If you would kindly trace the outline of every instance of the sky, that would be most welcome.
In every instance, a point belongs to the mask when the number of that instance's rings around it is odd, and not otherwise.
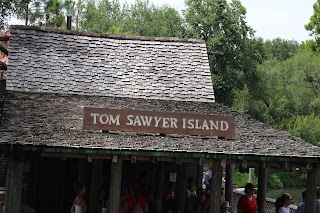
[[[252,27],[256,32],[254,36],[261,37],[265,40],[271,40],[278,37],[289,40],[295,40],[299,42],[313,38],[309,36],[309,32],[305,30],[304,26],[309,22],[310,18],[313,14],[313,5],[317,0],[246,0],[240,0],[243,5],[247,10],[247,19],[248,25]],[[158,6],[166,4],[171,6],[180,11],[185,8],[184,0],[148,0]],[[118,0],[122,3],[131,3],[136,0]],[[18,22],[13,19],[9,22],[12,24],[18,24]],[[21,21],[20,24],[24,24]]]

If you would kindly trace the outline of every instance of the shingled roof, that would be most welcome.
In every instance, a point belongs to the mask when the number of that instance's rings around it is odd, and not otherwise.
[[[214,95],[205,42],[202,40],[135,36],[113,35],[86,33],[71,31],[53,30],[34,27],[12,26],[10,30],[10,50],[7,85],[7,89],[13,91],[47,92],[77,94],[124,97],[171,100],[201,101],[203,102],[214,101]]]
[[[320,147],[314,146],[305,142],[299,138],[292,136],[285,132],[276,130],[270,126],[231,110],[216,103],[192,102],[180,101],[152,100],[128,98],[76,95],[66,94],[14,92],[8,92],[6,96],[4,119],[0,128],[0,142],[5,143],[38,146],[78,148],[93,149],[150,151],[155,152],[174,152],[191,153],[237,155],[250,155],[280,157],[295,157],[316,158],[320,157]],[[87,130],[82,130],[83,109],[85,107],[101,107],[146,110],[154,110],[166,112],[181,112],[207,114],[232,115],[236,116],[236,138],[218,138],[194,136],[190,136],[147,134],[124,132],[112,132],[106,133],[101,131]]]
[[[310,162],[320,162],[320,148],[256,120],[215,103],[212,89],[207,55],[204,42],[200,40],[171,38],[158,38],[81,33],[69,31],[45,30],[39,28],[15,26],[11,30],[9,65],[4,114],[0,130],[0,143],[21,145],[32,149],[53,149],[66,148],[72,150],[94,150],[94,152],[108,151],[115,152],[120,151],[154,153],[181,153],[192,157],[211,158],[218,155],[227,158],[247,156],[259,157],[259,159],[273,158],[285,160],[302,158]],[[170,135],[124,132],[107,132],[82,129],[83,107],[98,107],[182,113],[234,115],[236,119],[236,138],[222,138],[193,136]]]

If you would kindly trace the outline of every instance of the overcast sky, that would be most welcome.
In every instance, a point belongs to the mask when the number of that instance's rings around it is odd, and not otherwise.
[[[309,36],[309,32],[304,29],[304,25],[308,23],[313,13],[313,5],[317,0],[247,0],[240,0],[247,10],[247,22],[256,32],[256,36],[266,39],[273,39],[279,37],[285,39],[291,40],[293,39],[299,42],[313,38]],[[180,11],[185,8],[184,4],[184,0],[148,0],[158,6],[165,4],[167,4],[175,8]],[[131,3],[135,0],[118,0],[122,3],[126,2]],[[12,20],[11,23],[17,23],[16,21]]]

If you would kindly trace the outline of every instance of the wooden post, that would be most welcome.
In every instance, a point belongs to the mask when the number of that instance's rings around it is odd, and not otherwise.
[[[260,166],[258,172],[258,182],[259,186],[258,191],[257,198],[258,212],[260,213],[264,213],[266,209],[266,200],[267,182],[267,172],[268,174],[267,168],[264,167],[266,166]]]
[[[6,185],[5,206],[5,212],[8,213],[17,213],[21,212],[22,202],[22,193],[23,171],[24,165],[23,161],[19,160],[18,159],[14,157],[10,157],[8,163],[6,181]]]
[[[99,212],[101,211],[100,207],[101,187],[101,182],[102,170],[103,162],[102,160],[94,159],[92,163],[93,164],[92,167],[91,184],[90,191],[90,198],[89,213],[94,213]]]
[[[317,191],[316,185],[317,181],[317,168],[315,167],[313,167],[309,169],[307,175],[307,194],[306,211],[304,212],[309,213],[317,213],[316,197]]]
[[[114,156],[112,160],[111,169],[110,184],[109,203],[109,213],[119,213],[120,208],[121,182],[122,172],[122,168],[123,160],[120,158],[116,156]]]
[[[158,162],[157,167],[157,182],[155,192],[156,192],[155,195],[160,201],[160,206],[162,206],[162,197],[164,186],[164,162]]]
[[[198,188],[202,188],[203,184],[203,166],[202,162],[200,163],[199,161],[198,168],[198,173],[196,187]]]
[[[178,168],[177,179],[177,193],[176,197],[177,201],[177,208],[178,212],[184,212],[185,198],[185,193],[187,185],[186,183],[185,166],[183,162]]]
[[[228,201],[230,206],[233,207],[233,180],[234,168],[234,164],[227,164],[226,167],[226,175],[225,192],[225,200]]]
[[[221,207],[222,187],[222,175],[223,169],[222,164],[222,160],[218,159],[214,161],[212,167],[212,171],[211,188],[210,204],[210,208],[209,213],[216,213],[221,211]]]
[[[254,180],[255,168],[249,168],[249,178],[248,183],[250,183],[254,184]]]

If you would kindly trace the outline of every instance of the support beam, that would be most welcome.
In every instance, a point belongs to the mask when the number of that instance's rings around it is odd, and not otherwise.
[[[198,188],[202,188],[203,182],[203,164],[198,164],[198,171],[197,180],[196,187]]]
[[[5,212],[8,213],[14,213],[21,212],[22,202],[22,190],[23,174],[24,162],[13,157],[10,157],[8,163],[6,181],[6,187],[5,208]]]
[[[217,159],[217,160],[214,161],[212,167],[212,171],[211,188],[210,204],[210,208],[209,213],[216,213],[221,211],[221,207],[222,187],[222,171],[223,173],[222,161]]]
[[[307,175],[307,194],[306,211],[304,212],[309,213],[317,213],[316,197],[317,187],[316,189],[317,177],[317,167],[311,167],[313,168],[309,168]]]
[[[91,181],[90,194],[90,198],[89,213],[94,213],[99,212],[101,211],[100,207],[101,189],[101,179],[102,173],[103,161],[102,160],[94,159],[92,163],[92,170]]]
[[[233,180],[234,168],[234,164],[227,164],[226,167],[226,175],[225,192],[225,200],[228,201],[230,206],[233,207]]]
[[[156,186],[155,193],[156,191],[155,195],[160,201],[160,206],[162,206],[162,197],[164,186],[164,162],[158,162],[157,167],[157,179],[156,177],[157,184],[154,186]]]
[[[117,157],[117,160],[113,160],[111,166],[110,188],[109,199],[109,213],[119,213],[120,207],[121,183],[122,171],[122,167],[123,161],[121,158]]]
[[[176,197],[177,201],[177,208],[178,212],[184,212],[185,198],[185,193],[187,185],[187,182],[185,172],[185,168],[186,168],[184,163],[182,163],[182,164],[178,166],[177,181],[177,193]]]
[[[254,180],[255,168],[249,168],[249,178],[248,183],[250,183],[254,184]]]
[[[267,174],[268,172],[266,167],[264,166],[260,166],[258,170],[258,185],[259,185],[257,197],[258,212],[260,213],[264,213],[266,209],[266,200],[267,182]]]

